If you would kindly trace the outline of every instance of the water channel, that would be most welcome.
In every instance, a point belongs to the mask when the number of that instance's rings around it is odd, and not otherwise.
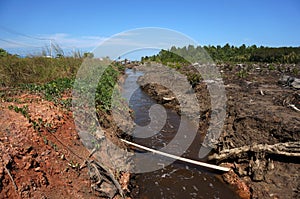
[[[206,198],[233,199],[238,197],[232,188],[220,180],[220,175],[210,170],[180,161],[176,161],[170,165],[152,172],[136,174],[136,182],[139,188],[138,192],[134,194],[136,198],[154,199],[185,198]],[[157,103],[141,90],[137,83],[138,78],[143,75],[143,72],[136,71],[131,69],[127,69],[126,72],[127,77],[122,87],[123,93],[122,92],[123,97],[128,98],[130,108],[134,111],[135,123],[141,126],[144,126],[149,124],[151,120],[149,116],[149,110],[152,105]],[[134,142],[151,148],[158,149],[169,143],[172,139],[178,130],[180,121],[185,120],[184,125],[184,129],[189,132],[190,125],[187,118],[181,117],[174,111],[169,109],[165,109],[167,116],[165,124],[159,133],[147,138],[133,138]],[[201,138],[200,136],[196,136],[195,140],[184,155],[189,158],[199,160],[197,156],[200,148]]]

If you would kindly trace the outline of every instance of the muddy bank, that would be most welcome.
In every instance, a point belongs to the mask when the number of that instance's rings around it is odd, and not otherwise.
[[[250,150],[236,154],[224,159],[211,158],[211,161],[219,164],[225,164],[232,168],[233,172],[223,175],[223,180],[228,183],[234,184],[237,186],[240,196],[244,198],[268,198],[300,198],[300,186],[299,179],[300,173],[299,154],[299,150],[298,146],[300,138],[300,113],[298,110],[300,107],[300,92],[298,89],[279,81],[284,74],[299,78],[299,74],[292,73],[294,68],[299,69],[299,65],[281,65],[255,64],[223,64],[217,66],[221,72],[225,86],[227,99],[226,104],[226,117],[221,136],[216,144],[212,153],[219,154],[227,150],[240,148],[238,147],[250,146]],[[193,86],[198,100],[200,117],[198,133],[205,135],[208,128],[211,112],[210,97],[208,92],[206,83],[202,80]],[[180,104],[173,92],[165,87],[158,84],[152,83],[143,84],[144,79],[139,79],[142,87],[151,97],[167,107],[179,111]],[[266,150],[256,150],[255,146],[265,145],[272,146],[281,143],[294,143],[296,149],[288,149],[286,155],[271,153]],[[160,74],[148,68],[148,73],[142,78],[150,78],[146,81],[150,82],[153,77]],[[196,70],[192,67],[186,67],[179,70],[184,74],[192,73]],[[292,151],[296,153],[291,155]],[[283,150],[281,147],[279,151]]]

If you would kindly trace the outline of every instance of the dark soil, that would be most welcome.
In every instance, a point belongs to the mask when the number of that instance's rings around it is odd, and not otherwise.
[[[298,78],[300,75],[290,72],[299,70],[300,65],[277,65],[271,67],[267,64],[222,64],[217,66],[221,72],[225,86],[227,98],[226,106],[226,118],[221,137],[213,152],[216,153],[225,149],[230,149],[243,146],[258,144],[272,144],[288,142],[300,142],[300,112],[289,106],[292,104],[300,110],[300,90],[287,85],[279,84],[279,81],[283,74]],[[216,162],[233,168],[232,172],[223,175],[223,181],[236,185],[238,192],[242,198],[300,198],[300,183],[299,179],[300,175],[300,157],[296,158],[289,158],[261,153],[251,153]],[[165,87],[155,83],[144,83],[151,82],[151,78],[161,74],[148,68],[144,77],[140,79],[140,83],[145,91],[160,103],[168,107],[179,111],[180,105],[173,92]],[[200,109],[200,127],[198,132],[205,135],[209,124],[210,114],[210,98],[205,81],[201,81],[193,85],[197,96]],[[191,66],[179,69],[185,75],[195,73],[195,68]],[[176,98],[173,100],[163,100],[166,99]]]

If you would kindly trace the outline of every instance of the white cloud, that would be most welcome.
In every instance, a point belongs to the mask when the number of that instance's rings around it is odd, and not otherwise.
[[[174,45],[177,46],[182,46],[190,44],[193,44],[193,41],[182,34],[170,30],[157,28],[143,28],[141,29],[136,29],[120,33],[108,38],[99,36],[91,35],[76,36],[65,33],[59,33],[43,35],[18,35],[13,38],[8,36],[4,37],[0,34],[0,47],[13,49],[18,54],[17,48],[25,53],[31,49],[32,51],[40,52],[45,49],[45,47],[49,49],[50,43],[52,42],[56,44],[67,53],[71,54],[74,50],[84,52],[93,50],[96,57],[101,57],[108,56],[112,58],[115,58],[133,51],[145,49],[167,49]],[[10,39],[12,42],[6,42],[1,40],[1,36],[6,40]],[[19,47],[15,45],[19,43]]]
[[[62,33],[57,33],[55,34],[46,36],[46,38],[48,38],[52,40],[56,43],[63,48],[77,48],[81,49],[86,48],[92,48],[96,47],[100,43],[106,39],[105,37],[95,36],[83,36],[75,37],[68,34]]]
[[[22,49],[29,48],[44,48],[44,47],[49,45],[50,44],[50,40],[54,43],[59,45],[62,49],[71,48],[81,49],[94,48],[100,44],[98,43],[100,43],[106,39],[105,37],[95,36],[77,36],[79,37],[74,36],[64,33],[55,33],[57,34],[43,35],[37,35],[28,37],[20,36],[6,38],[0,37],[0,47],[5,49],[6,48],[24,48]]]

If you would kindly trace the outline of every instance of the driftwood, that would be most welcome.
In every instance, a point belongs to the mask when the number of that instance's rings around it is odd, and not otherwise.
[[[121,196],[122,198],[126,198],[120,184],[119,183],[115,178],[113,174],[107,169],[105,169],[105,167],[99,163],[94,161],[88,161],[87,163],[89,170],[90,179],[92,180],[92,186],[91,184],[92,189],[96,191],[100,194],[99,196],[107,198],[112,198],[116,195],[117,191]]]
[[[261,144],[257,144],[250,146],[245,146],[237,148],[230,149],[226,149],[219,152],[218,154],[214,154],[208,157],[209,160],[217,160],[219,161],[227,159],[238,156],[238,155],[249,152],[254,152],[258,153],[263,152],[267,154],[279,155],[283,156],[294,157],[300,157],[300,141],[296,142],[294,142],[278,143],[273,145]]]

